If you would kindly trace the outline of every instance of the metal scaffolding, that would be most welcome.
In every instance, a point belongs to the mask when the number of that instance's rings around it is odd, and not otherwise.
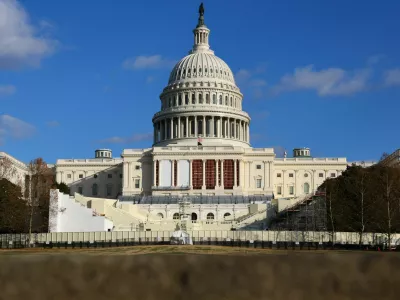
[[[299,231],[327,231],[327,210],[325,193],[318,193],[309,196],[277,213],[269,225],[270,230]]]
[[[182,197],[179,201],[179,210],[180,222],[180,226],[181,230],[186,232],[187,230],[187,224],[190,220],[191,222],[191,217],[189,213],[188,214],[188,209],[189,209],[191,205],[191,200],[186,197]]]

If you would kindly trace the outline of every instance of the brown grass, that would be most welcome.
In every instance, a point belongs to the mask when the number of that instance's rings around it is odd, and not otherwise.
[[[289,251],[205,246],[139,246],[133,247],[94,249],[59,249],[45,250],[37,249],[0,251],[0,299],[59,299],[99,299],[188,299],[192,300],[203,299],[211,300],[216,299],[329,299],[398,299],[400,294],[400,257],[399,253],[365,252]]]

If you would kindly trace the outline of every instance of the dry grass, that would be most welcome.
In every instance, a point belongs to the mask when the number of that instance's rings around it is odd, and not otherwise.
[[[400,257],[399,253],[365,252],[293,251],[205,246],[136,246],[130,247],[95,249],[37,249],[0,251],[0,299],[24,299],[37,300],[56,299],[60,300],[69,299],[101,300],[106,299],[177,299],[206,300],[223,299],[235,300],[242,299],[352,299],[398,299],[400,294]]]

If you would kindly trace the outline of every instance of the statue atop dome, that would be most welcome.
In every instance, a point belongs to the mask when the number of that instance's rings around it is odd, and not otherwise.
[[[204,8],[203,3],[201,3],[199,8],[199,12],[200,16],[204,16]]]
[[[203,26],[205,25],[204,22],[204,6],[202,2],[199,7],[199,17],[197,27]]]

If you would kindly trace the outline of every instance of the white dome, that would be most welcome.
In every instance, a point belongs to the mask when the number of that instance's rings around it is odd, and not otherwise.
[[[180,60],[175,66],[172,71],[170,75],[168,85],[172,84],[178,81],[192,79],[214,79],[225,80],[235,85],[234,77],[232,72],[228,65],[221,59],[213,54],[208,52],[194,52]]]

